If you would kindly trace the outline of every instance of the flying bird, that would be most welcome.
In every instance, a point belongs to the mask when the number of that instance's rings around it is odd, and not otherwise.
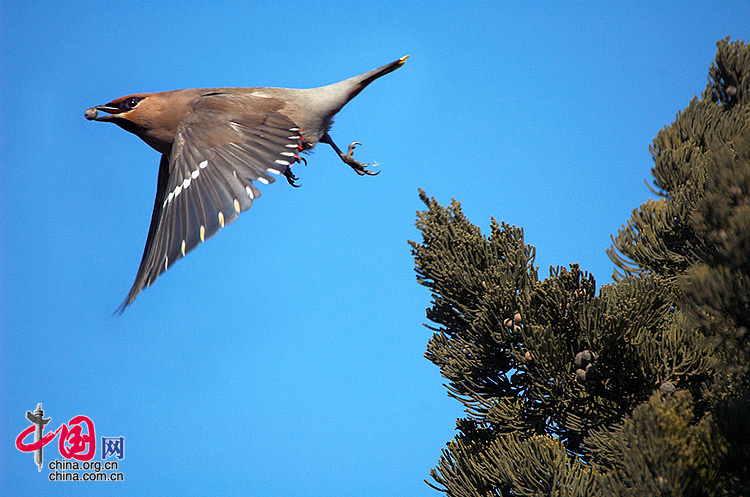
[[[156,197],[145,247],[135,281],[126,298],[117,310],[121,313],[131,304],[142,289],[151,285],[160,275],[199,244],[233,221],[261,195],[255,183],[271,184],[275,175],[283,175],[293,187],[297,178],[291,171],[292,165],[306,161],[300,154],[313,148],[319,142],[329,144],[344,162],[360,175],[377,174],[351,156],[358,142],[351,142],[346,154],[336,146],[329,134],[333,117],[368,84],[402,66],[406,60],[406,56],[387,65],[331,85],[310,89],[267,88],[263,87],[190,89],[128,95],[86,110],[85,117],[90,120],[113,123],[137,136],[162,155],[159,168]]]

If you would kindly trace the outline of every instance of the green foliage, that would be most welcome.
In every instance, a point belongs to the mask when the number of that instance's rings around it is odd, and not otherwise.
[[[612,495],[709,495],[713,489],[705,484],[709,481],[714,482],[721,479],[711,457],[715,454],[726,455],[726,446],[715,431],[709,415],[693,425],[694,414],[690,395],[683,391],[672,394],[656,393],[646,402],[638,406],[624,422],[612,429],[593,433],[587,441],[601,468],[606,468],[601,479],[603,488],[609,488]]]
[[[444,450],[438,469],[431,472],[437,484],[443,485],[449,495],[481,496],[510,495],[524,496],[551,495],[568,496],[589,494],[596,490],[596,475],[592,466],[583,463],[575,457],[569,457],[559,441],[549,436],[520,437],[512,434],[501,437],[496,437],[480,448],[472,438],[461,436],[448,444],[449,450]]]
[[[608,253],[619,268],[613,283],[597,290],[595,279],[575,264],[550,269],[550,276],[540,281],[534,262],[535,248],[524,243],[523,230],[492,219],[489,237],[468,221],[455,199],[447,208],[420,191],[427,210],[417,213],[422,242],[411,242],[419,283],[430,289],[433,303],[426,313],[434,332],[425,356],[440,368],[450,395],[465,405],[467,417],[458,421],[458,435],[448,445],[431,475],[436,487],[452,496],[583,495],[747,495],[750,490],[750,167],[750,49],[740,42],[720,41],[706,90],[658,134],[651,149],[655,164],[652,171],[659,198],[642,204],[618,233]]]

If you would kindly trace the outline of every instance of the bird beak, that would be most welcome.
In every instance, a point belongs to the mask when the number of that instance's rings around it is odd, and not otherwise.
[[[85,111],[85,115],[86,119],[90,120],[94,120],[98,121],[103,122],[111,121],[117,114],[123,113],[121,109],[117,107],[106,104],[90,108]],[[109,113],[104,115],[99,115],[99,111]]]

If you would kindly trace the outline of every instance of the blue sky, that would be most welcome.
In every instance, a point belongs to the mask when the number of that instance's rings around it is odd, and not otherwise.
[[[457,197],[471,220],[487,231],[491,217],[524,227],[527,242],[536,246],[541,276],[552,266],[578,262],[604,285],[614,269],[605,253],[611,235],[650,194],[643,180],[650,177],[652,138],[703,88],[718,38],[744,38],[750,24],[744,2],[662,2],[627,4],[464,2],[354,4],[350,2],[139,2],[1,2],[0,6],[0,479],[6,495],[438,495],[423,482],[453,433],[461,405],[447,397],[438,369],[422,357],[431,332],[421,325],[431,296],[416,283],[407,240],[420,237],[414,226],[419,187],[445,204]],[[342,146],[361,140],[355,158],[381,163],[378,177],[358,177],[322,144],[296,169],[302,187],[294,190],[282,180],[262,188],[263,195],[250,210],[163,275],[120,317],[111,316],[135,278],[151,216],[159,155],[138,139],[112,125],[85,121],[84,109],[132,93],[194,87],[251,86],[315,87],[344,79],[410,54],[404,67],[372,84],[340,112],[330,135]],[[124,482],[50,482],[47,468],[38,473],[32,455],[16,450],[15,437],[28,426],[24,413],[42,403],[52,431],[80,413],[94,421],[97,436],[125,437]],[[56,441],[44,448],[45,464],[60,457]]]

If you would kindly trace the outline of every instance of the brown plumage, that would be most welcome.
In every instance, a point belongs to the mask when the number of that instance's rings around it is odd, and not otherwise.
[[[334,115],[371,82],[405,64],[406,56],[382,67],[335,84],[313,89],[259,88],[225,88],[191,89],[129,95],[85,111],[88,120],[111,122],[136,135],[161,154],[156,197],[146,245],[135,281],[127,297],[117,311],[122,312],[144,287],[150,286],[158,276],[197,245],[237,218],[261,194],[253,182],[268,184],[274,181],[274,175],[283,175],[295,187],[291,166],[304,160],[299,154],[312,148],[319,142],[330,144],[345,163],[361,175],[376,174],[351,156],[357,142],[353,142],[345,155],[334,143],[328,134]]]

